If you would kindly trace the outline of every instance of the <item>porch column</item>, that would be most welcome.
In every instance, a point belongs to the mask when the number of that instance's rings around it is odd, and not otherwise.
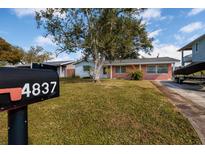
[[[112,79],[112,65],[110,65],[110,79]]]
[[[59,77],[62,77],[62,66],[60,66],[59,73]]]
[[[175,63],[173,63],[173,72],[175,69]]]
[[[184,66],[184,51],[180,52],[182,53],[181,56],[181,65]]]

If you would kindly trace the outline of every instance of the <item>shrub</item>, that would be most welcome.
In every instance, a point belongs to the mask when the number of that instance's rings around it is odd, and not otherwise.
[[[90,76],[88,77],[81,77],[84,79],[91,79],[93,77]]]
[[[130,75],[131,80],[142,80],[143,76],[143,72],[139,70],[135,70],[137,71],[131,72],[129,73],[129,77]]]
[[[78,75],[74,76],[72,78],[80,79],[80,76]]]

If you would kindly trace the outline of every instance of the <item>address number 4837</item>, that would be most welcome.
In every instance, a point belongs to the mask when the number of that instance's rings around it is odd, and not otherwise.
[[[25,83],[25,84],[22,90],[22,95],[26,95],[26,97],[30,97],[31,93],[34,96],[39,96],[37,95],[43,94],[45,95],[49,93],[53,93],[56,87],[57,82],[55,81],[51,81],[50,83],[46,82],[42,83],[43,84],[35,83],[31,85],[30,83]]]

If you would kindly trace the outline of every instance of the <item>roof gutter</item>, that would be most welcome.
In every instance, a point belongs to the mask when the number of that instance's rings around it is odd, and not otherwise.
[[[205,34],[201,36],[192,41],[183,47],[176,51],[182,52],[180,51],[191,50],[192,50],[192,45],[196,42],[204,38],[205,38]]]
[[[141,62],[137,63],[117,63],[103,64],[107,66],[113,65],[118,66],[119,65],[123,66],[121,65],[134,65],[138,64],[136,65],[141,64],[172,64],[177,62],[181,62],[179,61],[167,61],[163,62],[143,62],[139,63]]]

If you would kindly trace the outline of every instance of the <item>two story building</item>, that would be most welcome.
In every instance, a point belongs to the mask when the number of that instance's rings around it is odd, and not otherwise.
[[[199,75],[201,76],[196,78],[202,79],[204,78],[203,73],[205,70],[205,34],[197,38],[183,47],[178,50],[181,54],[182,55],[181,57],[182,67],[174,71],[174,74],[177,75],[187,75],[194,74],[194,73],[198,75],[201,72],[202,75]],[[184,52],[190,52],[192,53],[185,56],[184,57]]]
[[[185,66],[186,64],[202,62],[205,62],[205,34],[204,34],[186,45],[178,50],[180,52],[181,52],[182,56],[181,63],[182,61],[182,66]],[[187,52],[185,51],[190,51],[193,53],[185,56],[184,57],[184,52]]]

